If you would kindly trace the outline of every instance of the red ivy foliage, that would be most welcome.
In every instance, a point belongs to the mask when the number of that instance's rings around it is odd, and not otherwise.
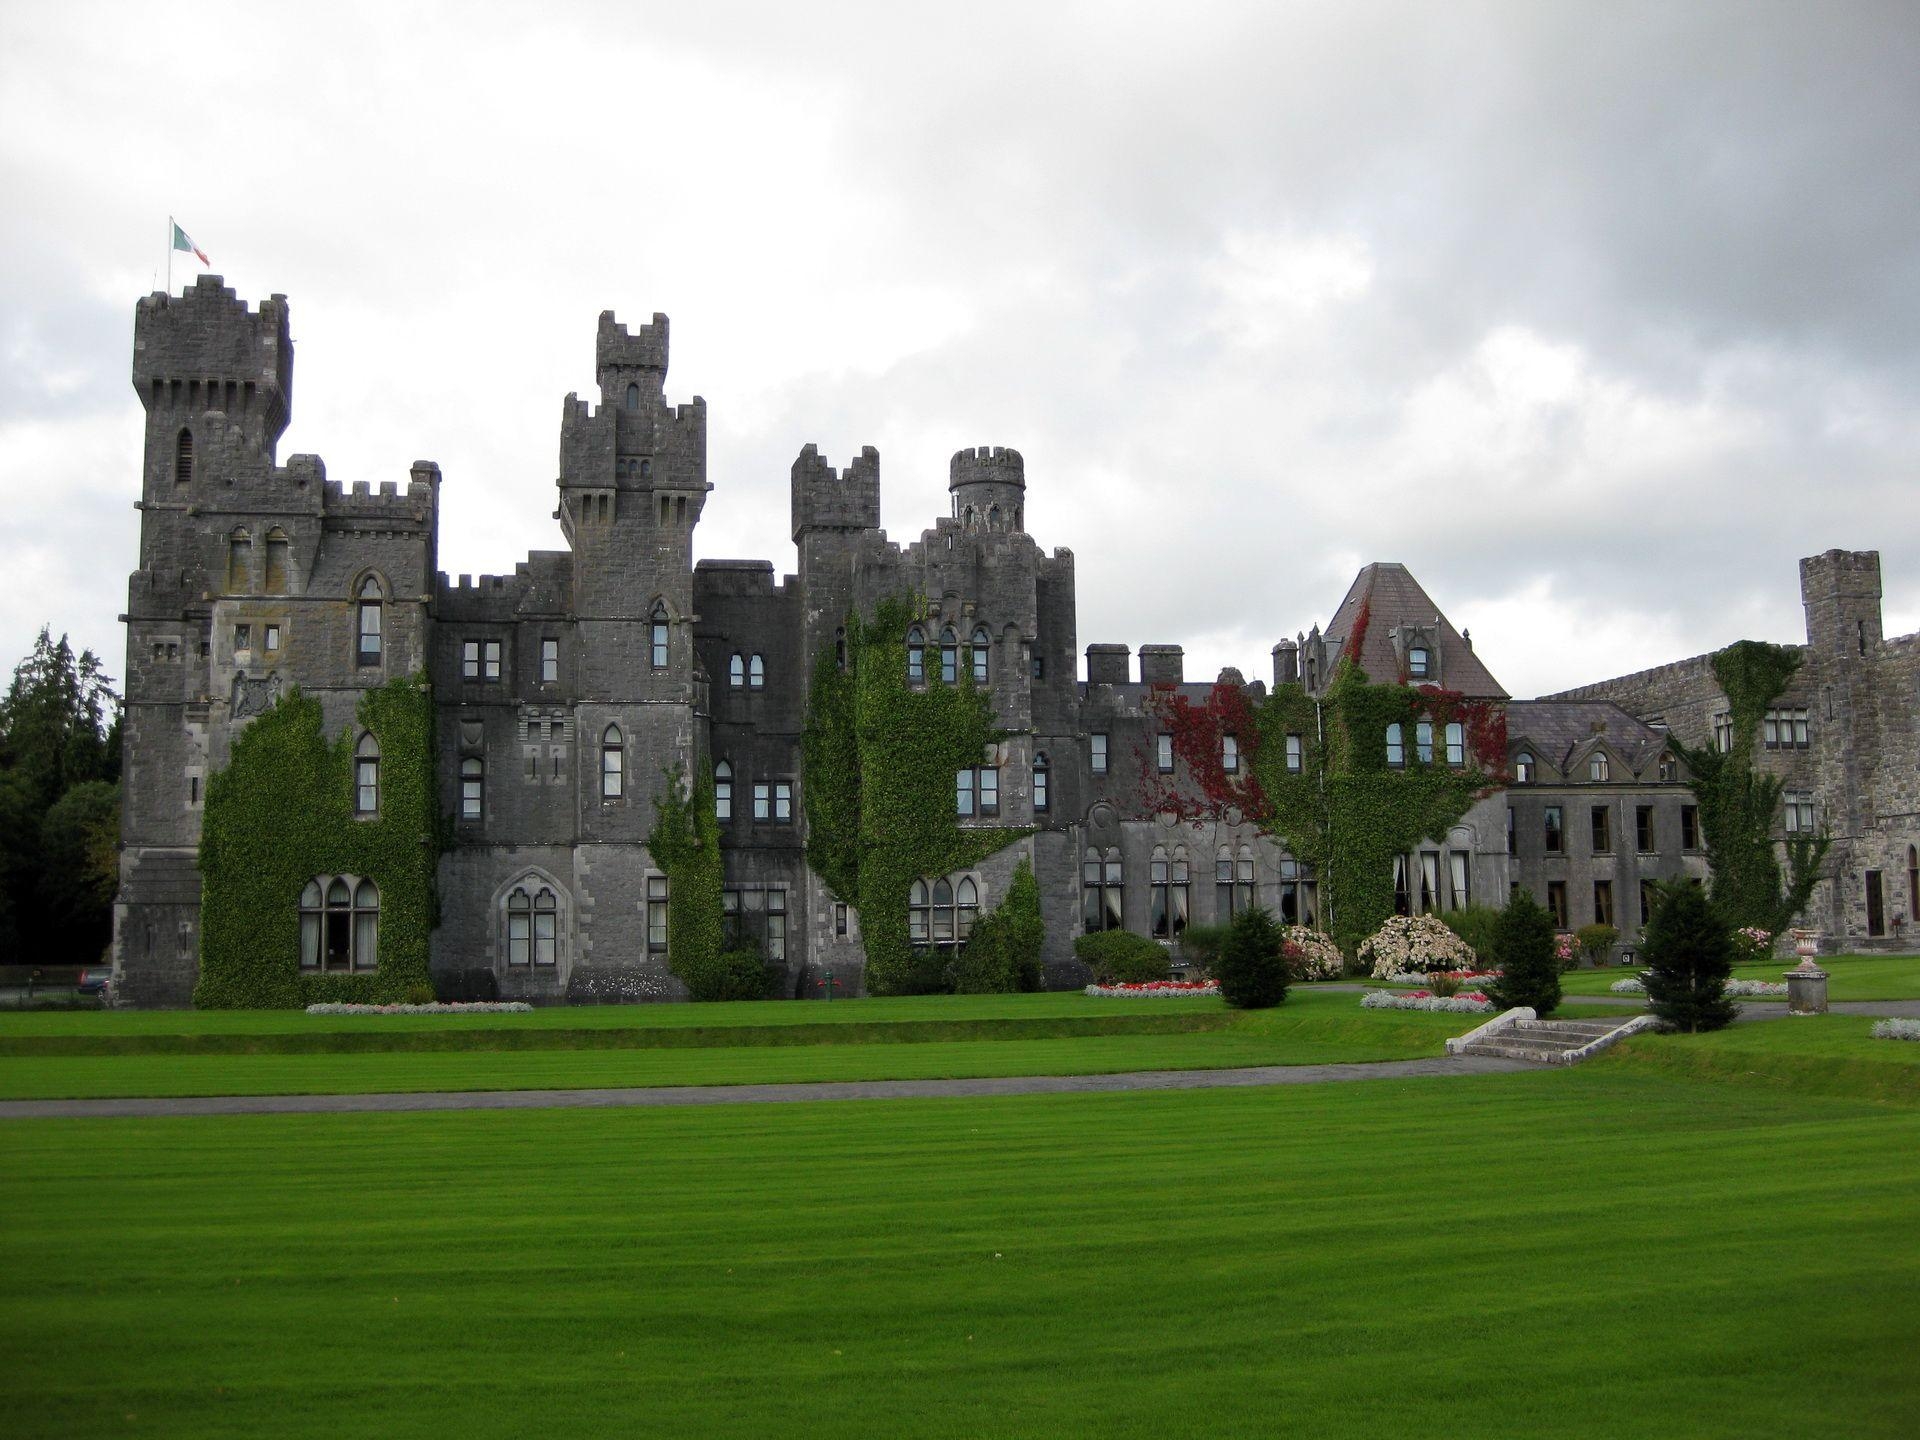
[[[1190,821],[1216,818],[1230,807],[1236,807],[1253,822],[1264,825],[1271,817],[1271,805],[1253,770],[1260,747],[1259,721],[1245,690],[1230,684],[1216,682],[1204,703],[1196,704],[1169,684],[1151,687],[1145,703],[1172,737],[1176,761],[1184,761],[1190,788],[1177,784],[1173,776],[1159,774],[1152,754],[1141,753],[1142,798],[1155,812],[1170,813]],[[1229,734],[1237,739],[1239,762],[1236,773],[1225,770],[1221,739]]]
[[[1371,618],[1371,599],[1370,592],[1362,600],[1349,632],[1345,652],[1356,666],[1361,665],[1361,657]]]
[[[1467,753],[1475,767],[1484,772],[1492,782],[1502,782],[1506,779],[1508,735],[1506,711],[1499,701],[1468,699],[1462,692],[1426,684],[1417,690],[1425,701],[1426,712],[1440,727],[1458,720],[1464,728]]]

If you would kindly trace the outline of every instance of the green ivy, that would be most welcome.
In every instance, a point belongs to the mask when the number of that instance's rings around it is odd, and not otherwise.
[[[1710,896],[1718,911],[1735,927],[1756,926],[1778,935],[1805,908],[1831,844],[1830,834],[1790,836],[1787,845],[1788,870],[1785,879],[1774,847],[1773,830],[1785,781],[1754,770],[1753,749],[1767,709],[1780,697],[1800,667],[1801,655],[1796,648],[1742,640],[1712,656],[1715,677],[1728,697],[1732,739],[1725,753],[1710,745],[1697,749],[1673,742],[1691,771],[1710,872]]]
[[[435,884],[439,839],[432,698],[422,678],[396,678],[362,696],[356,726],[329,740],[319,702],[295,689],[238,733],[228,763],[208,784],[199,857],[203,877],[200,974],[193,1001],[200,1008],[298,1007],[321,1001],[393,1001],[429,981],[429,937],[438,920]],[[319,875],[348,874],[371,878],[381,893],[377,970],[353,975],[301,972],[299,899],[306,884]],[[373,734],[380,750],[380,809],[375,818],[354,815],[354,749],[362,729]]]
[[[668,968],[692,989],[704,991],[706,978],[716,973],[725,942],[722,904],[723,864],[710,765],[691,786],[684,783],[684,772],[677,767],[666,773],[664,789],[655,802],[656,821],[648,839],[649,853],[668,879]]]
[[[1031,831],[1012,827],[960,827],[953,779],[959,770],[980,764],[986,747],[1000,738],[987,696],[973,685],[970,649],[962,646],[957,684],[938,678],[937,646],[929,646],[928,680],[919,688],[907,683],[905,631],[925,613],[923,603],[902,596],[881,602],[871,623],[852,613],[847,616],[845,670],[830,649],[816,659],[803,738],[809,862],[838,899],[854,904],[859,914],[866,954],[866,986],[871,993],[886,994],[911,988],[917,971],[908,935],[907,897],[912,882],[972,865]]]

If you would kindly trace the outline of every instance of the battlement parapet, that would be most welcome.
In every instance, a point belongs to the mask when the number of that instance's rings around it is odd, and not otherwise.
[[[324,465],[317,456],[292,456],[283,472],[305,487],[317,481],[327,518],[409,526],[432,522],[437,504],[437,465],[424,470],[417,464],[404,490],[397,481],[380,481],[376,487],[368,481],[343,482],[325,479]]]
[[[136,303],[132,381],[149,410],[163,404],[236,409],[246,387],[267,392],[284,411],[290,391],[293,353],[286,296],[276,294],[253,310],[219,276],[203,275],[181,296],[155,292]]]
[[[1020,452],[1010,447],[983,446],[958,450],[950,459],[950,491],[971,484],[1013,485],[1024,489],[1024,461]]]
[[[694,580],[696,596],[743,598],[770,596],[775,593],[775,569],[772,561],[743,559],[702,559],[696,563]]]
[[[651,321],[632,331],[617,321],[613,309],[602,311],[599,317],[596,347],[596,367],[598,371],[629,370],[656,372],[663,376],[668,368],[669,344],[669,319],[664,313],[655,312]]]
[[[803,446],[790,471],[790,510],[792,537],[797,544],[807,529],[857,530],[878,528],[880,513],[880,474],[878,449],[867,445],[841,472],[820,455],[814,443]]]
[[[1860,598],[1879,598],[1881,594],[1881,557],[1877,550],[1853,552],[1835,548],[1799,561],[1803,599],[1812,599],[1822,595],[1842,595]]]

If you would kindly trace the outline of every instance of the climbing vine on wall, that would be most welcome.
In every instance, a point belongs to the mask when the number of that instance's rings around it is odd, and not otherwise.
[[[200,1008],[295,1007],[326,1000],[399,1000],[411,986],[429,984],[429,937],[437,921],[435,879],[439,842],[432,704],[429,688],[419,678],[397,678],[361,697],[356,725],[330,740],[319,701],[293,690],[234,737],[229,764],[213,775],[207,789],[199,861],[203,877],[200,974],[193,1001]],[[308,882],[323,874],[373,879],[380,897],[376,970],[351,974],[302,972],[299,898]],[[380,756],[379,810],[371,819],[354,815],[354,750],[362,731],[373,734]]]
[[[1497,703],[1473,700],[1443,688],[1371,684],[1364,672],[1343,658],[1325,694],[1317,701],[1298,684],[1281,684],[1258,701],[1236,685],[1220,684],[1198,705],[1170,687],[1156,687],[1147,700],[1169,730],[1186,775],[1181,785],[1148,775],[1144,794],[1147,807],[1189,818],[1215,818],[1235,808],[1320,876],[1324,912],[1335,936],[1350,953],[1394,911],[1394,861],[1425,839],[1437,839],[1505,774],[1505,714]],[[1425,719],[1435,727],[1435,763],[1420,763],[1415,746],[1415,725]],[[1460,722],[1465,743],[1462,766],[1445,764],[1445,726]],[[1404,764],[1389,765],[1384,736],[1393,722],[1402,725]],[[1239,741],[1239,773],[1224,770],[1221,739],[1230,733]],[[1288,737],[1298,737],[1298,767],[1289,764]]]
[[[1729,701],[1731,745],[1725,753],[1711,746],[1696,749],[1673,742],[1691,771],[1710,871],[1710,896],[1724,917],[1735,926],[1757,926],[1777,935],[1805,908],[1831,844],[1829,834],[1788,836],[1785,880],[1772,838],[1785,782],[1753,769],[1753,748],[1767,709],[1780,697],[1800,667],[1801,657],[1796,648],[1742,640],[1713,655],[1712,668]]]
[[[649,854],[668,878],[668,969],[687,983],[714,968],[724,944],[723,869],[711,767],[706,765],[697,781],[687,785],[684,771],[677,767],[665,773],[663,791],[655,800],[655,822],[648,839]]]
[[[960,826],[954,777],[959,770],[981,764],[986,748],[1000,738],[987,695],[972,684],[970,651],[962,646],[956,684],[941,681],[934,648],[923,686],[908,682],[905,631],[925,614],[924,603],[903,596],[881,602],[871,623],[849,613],[844,674],[834,653],[826,650],[815,663],[803,741],[809,861],[838,898],[856,905],[867,956],[866,985],[873,994],[893,993],[913,986],[914,958],[908,935],[907,897],[912,881],[968,867],[1029,832],[1015,827]]]

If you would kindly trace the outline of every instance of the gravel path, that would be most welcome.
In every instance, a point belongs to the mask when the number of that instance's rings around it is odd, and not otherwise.
[[[1438,1057],[1405,1061],[1118,1073],[1101,1075],[632,1088],[263,1096],[21,1100],[0,1102],[0,1119],[233,1115],[641,1107],[1201,1089],[1503,1073],[1540,1068],[1521,1062],[1483,1057]]]

